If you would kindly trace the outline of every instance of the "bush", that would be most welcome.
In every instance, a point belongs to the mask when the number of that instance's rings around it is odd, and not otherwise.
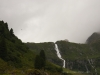
[[[26,72],[27,75],[42,75],[40,71],[41,70],[33,69],[28,69]]]
[[[8,67],[6,62],[1,59],[0,60],[0,75],[1,73],[5,73],[5,71],[7,70],[7,66]]]

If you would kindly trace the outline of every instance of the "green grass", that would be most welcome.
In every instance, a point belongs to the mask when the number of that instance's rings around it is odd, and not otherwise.
[[[63,72],[72,74],[73,75],[90,75],[87,73],[83,73],[74,71],[64,68],[63,67]]]

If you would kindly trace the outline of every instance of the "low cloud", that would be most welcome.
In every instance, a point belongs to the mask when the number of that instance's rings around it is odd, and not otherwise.
[[[8,23],[9,27],[9,28],[13,28],[16,35],[24,42],[43,42],[52,41],[54,42],[58,40],[68,39],[71,42],[84,43],[87,38],[94,32],[99,32],[100,30],[100,9],[100,0],[41,0],[43,1],[39,0],[16,0],[18,1],[12,0],[0,0],[0,12],[1,12],[0,16],[0,20],[3,20]]]

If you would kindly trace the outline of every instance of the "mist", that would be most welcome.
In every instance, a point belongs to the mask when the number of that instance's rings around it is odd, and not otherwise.
[[[11,28],[15,29],[14,30],[15,35],[19,38],[24,42],[50,42],[48,41],[54,42],[58,40],[62,40],[67,39],[71,42],[82,43],[84,43],[91,34],[95,32],[100,32],[100,0],[0,0],[0,20],[4,20],[3,21],[8,23],[9,27],[9,29]]]

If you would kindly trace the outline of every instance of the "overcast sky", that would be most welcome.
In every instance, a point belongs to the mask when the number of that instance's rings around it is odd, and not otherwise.
[[[82,43],[84,43],[87,38],[94,32],[99,32],[100,30],[100,0],[0,0],[0,20],[3,20],[8,23],[9,27],[9,29],[11,28],[15,29],[14,30],[15,35],[19,38],[24,42],[43,42],[52,41],[54,42],[58,40],[62,40],[67,39],[71,42]]]

